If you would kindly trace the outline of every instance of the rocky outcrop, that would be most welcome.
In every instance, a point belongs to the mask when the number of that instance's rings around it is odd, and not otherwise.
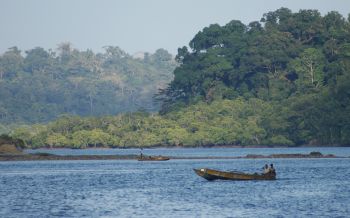
[[[15,140],[10,137],[6,135],[1,135],[0,138],[0,154],[13,155],[17,155],[22,154],[22,149],[20,145],[19,145],[17,140]]]
[[[314,151],[307,154],[302,154],[298,153],[296,154],[279,154],[263,155],[249,154],[244,157],[246,158],[256,159],[261,158],[335,158],[336,156],[332,154],[324,155],[320,152],[316,151]]]
[[[54,160],[54,161],[59,160],[137,160],[138,155],[61,155],[56,155],[44,153],[37,153],[39,154],[35,154],[9,155],[1,155],[0,153],[0,161],[30,161],[47,160],[45,161],[51,160],[49,161]]]

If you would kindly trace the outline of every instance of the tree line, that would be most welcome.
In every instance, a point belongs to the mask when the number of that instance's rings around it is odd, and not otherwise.
[[[158,111],[160,104],[153,100],[153,95],[161,88],[171,81],[173,77],[172,72],[176,65],[171,54],[163,49],[159,49],[153,54],[145,53],[139,57],[133,57],[116,46],[106,46],[104,53],[95,53],[90,50],[82,51],[72,48],[71,43],[61,43],[56,50],[48,50],[38,47],[27,51],[23,54],[17,47],[13,47],[0,56],[0,123],[4,124],[19,123],[42,123],[56,119],[63,114],[70,114],[84,116],[114,115],[122,112],[135,111],[142,108],[148,111]]]
[[[234,144],[243,146],[256,145],[278,145],[295,146],[308,144],[321,145],[350,145],[350,15],[347,19],[337,12],[332,11],[323,16],[316,10],[301,10],[295,13],[285,7],[265,14],[261,20],[252,22],[246,25],[240,21],[234,20],[223,26],[212,24],[197,33],[187,46],[179,48],[175,60],[179,63],[174,72],[174,77],[168,86],[162,88],[156,97],[161,103],[160,113],[150,113],[144,110],[123,113],[116,116],[87,117],[65,116],[44,125],[23,126],[12,131],[11,135],[16,138],[21,138],[29,146],[74,147],[81,148],[95,146],[129,147],[146,146],[209,146]]]
[[[323,16],[316,10],[301,10],[295,13],[286,8],[281,8],[275,11],[266,13],[259,22],[255,21],[246,25],[239,21],[234,20],[223,26],[212,24],[196,34],[187,47],[179,48],[176,59],[182,64],[174,70],[174,79],[166,89],[162,90],[160,97],[164,102],[161,112],[168,113],[184,106],[196,104],[203,101],[209,104],[218,99],[226,99],[233,100],[239,98],[249,99],[256,98],[271,105],[273,109],[272,118],[278,120],[278,125],[285,126],[278,128],[269,127],[265,130],[270,138],[287,138],[295,144],[349,144],[350,132],[350,98],[349,94],[350,82],[350,15],[347,19],[337,12],[333,11]],[[264,126],[264,121],[259,121],[258,126]]]

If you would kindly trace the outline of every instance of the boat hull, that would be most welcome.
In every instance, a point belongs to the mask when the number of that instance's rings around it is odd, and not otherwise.
[[[141,158],[142,157],[138,158],[138,161],[166,161],[170,159],[169,157],[161,156],[144,156]]]
[[[276,173],[260,174],[257,173],[253,174],[249,174],[241,172],[230,172],[214,170],[212,169],[203,168],[201,169],[194,169],[195,173],[200,176],[210,181],[219,179],[224,180],[275,180],[276,178]]]

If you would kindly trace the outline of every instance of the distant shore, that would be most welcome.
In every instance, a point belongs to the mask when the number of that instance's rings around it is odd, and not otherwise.
[[[110,155],[58,155],[45,152],[29,153],[24,152],[21,148],[18,147],[13,144],[6,144],[2,143],[4,144],[0,144],[0,161],[29,161],[66,160],[138,160],[139,156],[138,154]],[[252,154],[248,154],[244,156],[238,156],[234,157],[230,156],[193,156],[166,156],[170,159],[228,159],[250,159],[283,158],[345,158],[343,157],[330,154],[325,155],[318,151],[313,151],[308,154],[294,153],[296,154],[272,154],[268,155]],[[179,147],[175,147],[175,149]]]
[[[0,154],[0,161],[45,161],[50,160],[54,161],[59,160],[136,160],[141,156],[137,155],[56,155],[45,153],[40,153],[36,154]],[[308,154],[277,154],[265,155],[249,154],[245,156],[231,157],[214,157],[210,156],[196,157],[187,156],[181,157],[177,156],[175,157],[169,156],[170,159],[174,159],[178,160],[185,159],[266,159],[289,158],[350,158],[348,157],[342,157],[331,154],[324,155],[319,152],[312,152]]]
[[[211,148],[248,148],[246,149],[253,148],[303,148],[332,147],[336,148],[337,147],[350,147],[350,145],[348,146],[344,146],[336,145],[338,146],[322,145],[301,145],[297,146],[271,145],[251,145],[247,146],[237,145],[205,145],[203,146],[160,146],[140,147],[136,146],[114,147],[90,147],[82,148],[60,147],[51,147],[53,148],[48,147],[28,148],[26,149],[31,150],[38,150],[42,149],[55,150],[69,149],[78,150],[98,150],[119,149],[185,149],[206,148],[210,149]]]

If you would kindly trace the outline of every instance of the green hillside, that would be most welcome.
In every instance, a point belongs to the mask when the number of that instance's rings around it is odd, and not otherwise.
[[[0,56],[0,123],[6,124],[13,123],[30,123],[45,122],[56,119],[63,114],[70,114],[82,116],[97,116],[110,114],[114,115],[121,112],[135,111],[141,108],[147,111],[155,111],[159,110],[159,104],[153,100],[153,95],[157,93],[159,88],[164,88],[173,78],[172,72],[176,65],[171,55],[164,49],[159,49],[153,54],[146,53],[142,58],[134,58],[117,47],[107,46],[104,53],[95,53],[89,50],[81,51],[71,48],[70,43],[61,43],[56,52],[38,47],[22,53],[17,47],[13,47]]]
[[[169,87],[162,92],[165,103],[161,112],[175,111],[186,105],[191,105],[203,101],[209,104],[214,100],[243,98],[247,101],[256,98],[271,106],[272,112],[257,119],[258,126],[264,129],[267,134],[263,137],[272,139],[284,137],[298,144],[349,144],[350,138],[350,16],[346,19],[337,12],[330,12],[323,17],[317,10],[301,10],[295,14],[286,8],[282,8],[273,12],[265,13],[260,22],[252,22],[246,25],[238,21],[234,20],[223,26],[213,24],[196,34],[189,44],[190,50],[186,47],[180,48],[176,57],[181,64],[174,72],[175,76]],[[258,115],[257,111],[253,116]]]
[[[143,110],[132,113],[124,113],[117,116],[90,117],[64,116],[45,125],[22,126],[11,133],[12,137],[22,139],[27,146],[38,147],[44,146],[84,148],[94,146],[128,147],[133,146],[178,146],[253,145],[279,145],[294,146],[310,144],[315,145],[350,145],[350,16],[346,19],[337,12],[330,12],[323,16],[317,10],[301,10],[295,14],[285,7],[272,12],[266,13],[261,20],[252,22],[246,25],[239,21],[234,20],[223,26],[212,24],[196,34],[187,47],[179,48],[176,58],[178,65],[174,71],[174,80],[157,94],[157,98],[162,102],[160,113],[148,113]],[[87,89],[85,97],[85,112],[79,115],[101,115],[106,113],[102,109],[98,110],[97,101],[90,108],[89,94],[96,93]],[[105,66],[103,75],[114,71]],[[139,85],[135,79],[126,84]],[[61,53],[59,60],[64,61],[65,56]],[[34,85],[33,89],[40,90],[40,86]],[[71,81],[80,81],[77,76]],[[71,104],[80,104],[72,99]],[[27,95],[22,101],[30,99]],[[120,65],[113,65],[117,70]]]

